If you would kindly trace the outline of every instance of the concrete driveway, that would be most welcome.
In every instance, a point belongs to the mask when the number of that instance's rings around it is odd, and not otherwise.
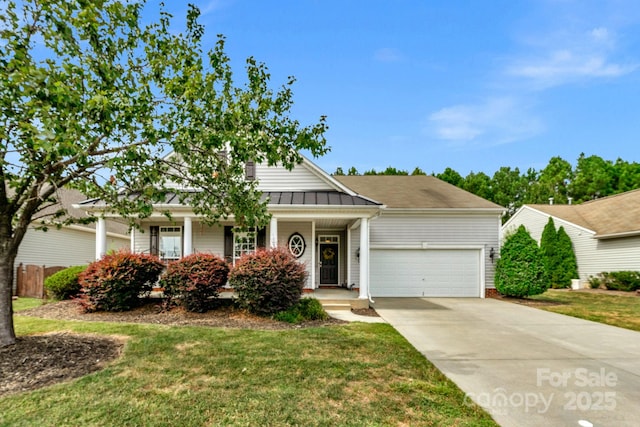
[[[492,299],[416,298],[375,298],[375,308],[380,316],[400,332],[411,344],[466,393],[467,397],[484,407],[501,426],[582,426],[611,427],[640,426],[640,333]]]

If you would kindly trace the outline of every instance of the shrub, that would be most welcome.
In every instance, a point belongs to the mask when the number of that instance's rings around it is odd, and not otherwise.
[[[610,290],[629,291],[634,291],[640,289],[640,272],[634,271],[618,271],[616,272],[602,273],[603,278],[603,282],[606,288]]]
[[[565,287],[569,287],[571,284],[571,280],[579,278],[578,271],[577,261],[571,239],[562,226],[558,229],[557,238],[557,252],[560,260],[556,274],[556,283]]]
[[[226,283],[229,271],[227,263],[221,258],[212,254],[193,254],[169,264],[166,272],[158,284],[164,289],[165,301],[165,306],[169,307],[179,299],[188,311],[205,312],[210,308],[212,300],[219,296],[219,291]]]
[[[501,255],[496,264],[495,285],[497,290],[503,295],[517,297],[523,297],[540,294],[546,291],[550,285],[546,275],[544,261],[536,242],[529,234],[525,227],[521,225],[514,234],[507,236],[501,251]]]
[[[282,248],[267,250],[260,250],[253,254],[245,255],[239,260],[231,271],[229,277],[229,282],[237,294],[237,301],[240,306],[258,315],[270,315],[290,308],[299,301],[307,277],[307,273],[304,265],[296,261],[289,251]]]
[[[79,276],[88,266],[73,266],[59,271],[48,277],[44,281],[44,286],[49,296],[55,299],[60,300],[69,299],[79,294],[81,290],[81,287],[79,281]]]
[[[572,279],[578,278],[577,263],[572,243],[570,238],[562,226],[556,231],[553,220],[550,216],[542,234],[540,244],[540,250],[542,254],[547,276],[552,287],[557,288],[565,288],[570,287]]]
[[[83,288],[82,300],[81,302],[86,311],[125,311],[139,306],[141,302],[141,296],[146,296],[152,289],[153,285],[164,268],[164,264],[155,256],[147,254],[137,254],[126,251],[120,251],[106,255],[102,258],[90,264],[80,276],[80,283]]]
[[[273,316],[275,320],[296,324],[306,321],[317,320],[325,320],[329,318],[321,303],[315,298],[301,298],[298,303],[286,310],[278,312]]]

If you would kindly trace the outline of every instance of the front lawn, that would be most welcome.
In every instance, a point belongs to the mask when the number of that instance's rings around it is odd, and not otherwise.
[[[273,331],[74,321],[55,321],[16,315],[17,334],[23,335],[55,331],[123,336],[126,342],[123,356],[104,370],[65,384],[0,398],[0,426],[61,426],[146,425],[151,426],[278,425],[331,426],[335,425],[496,426],[493,420],[477,406],[468,405],[463,393],[434,367],[389,325],[357,323],[339,326]]]
[[[630,296],[623,296],[587,290],[583,291],[557,290],[550,289],[541,295],[530,297],[531,299],[558,303],[557,305],[542,305],[537,307],[546,310],[628,329],[640,331],[640,297],[630,294]]]
[[[31,298],[21,297],[12,301],[13,312],[15,312],[28,309],[37,307],[43,304],[44,300],[36,298]]]

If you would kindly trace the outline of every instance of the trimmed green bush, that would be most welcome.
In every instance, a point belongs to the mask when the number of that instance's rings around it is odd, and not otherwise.
[[[565,287],[570,287],[572,279],[579,279],[578,271],[577,260],[571,239],[562,226],[558,229],[557,238],[557,252],[559,260],[558,270],[556,272],[556,281],[558,285]]]
[[[188,256],[169,264],[166,272],[160,280],[159,285],[163,288],[165,297],[165,306],[169,308],[178,301],[182,303],[187,310],[195,312],[204,312],[210,309],[212,303],[219,295],[219,291],[226,283],[229,271],[227,263],[221,258],[212,254],[199,253]]]
[[[544,261],[537,244],[522,224],[514,234],[507,236],[501,251],[500,257],[496,263],[495,285],[497,290],[503,295],[515,297],[525,297],[544,293],[549,287],[549,282],[546,275]]]
[[[640,272],[634,271],[619,271],[615,272],[602,272],[603,277],[602,281],[606,288],[610,290],[629,291],[634,291],[640,289]]]
[[[297,303],[300,299],[307,276],[306,268],[293,257],[288,250],[281,248],[266,250],[260,250],[255,253],[243,256],[232,269],[229,275],[229,283],[234,289],[237,295],[237,302],[239,306],[255,314],[269,316],[281,311],[285,311]]]
[[[562,226],[556,231],[553,219],[550,216],[541,236],[540,248],[543,258],[548,279],[553,288],[565,288],[570,287],[572,279],[578,278],[577,262],[572,243],[570,238]]]
[[[307,321],[318,320],[325,320],[329,318],[329,316],[324,309],[321,303],[315,298],[301,298],[298,303],[286,310],[274,314],[273,318],[276,320],[295,324]]]
[[[81,291],[81,287],[79,281],[79,275],[87,268],[86,264],[85,266],[72,266],[59,271],[48,277],[44,281],[44,285],[48,296],[57,300],[63,300],[70,299],[78,295]]]
[[[143,297],[147,296],[152,289],[154,284],[165,267],[158,257],[152,255],[132,253],[125,251],[120,251],[105,255],[103,258],[90,264],[80,276],[79,280],[82,287],[82,296],[81,303],[86,311],[127,311],[140,305]]]

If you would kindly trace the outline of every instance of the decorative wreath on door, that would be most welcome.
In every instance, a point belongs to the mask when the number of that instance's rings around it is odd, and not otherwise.
[[[290,252],[294,257],[299,258],[303,255],[306,248],[306,244],[303,236],[296,232],[291,235],[288,240],[288,248]]]
[[[322,253],[323,259],[324,260],[333,260],[335,256],[335,251],[332,249],[334,248],[325,248]]]

